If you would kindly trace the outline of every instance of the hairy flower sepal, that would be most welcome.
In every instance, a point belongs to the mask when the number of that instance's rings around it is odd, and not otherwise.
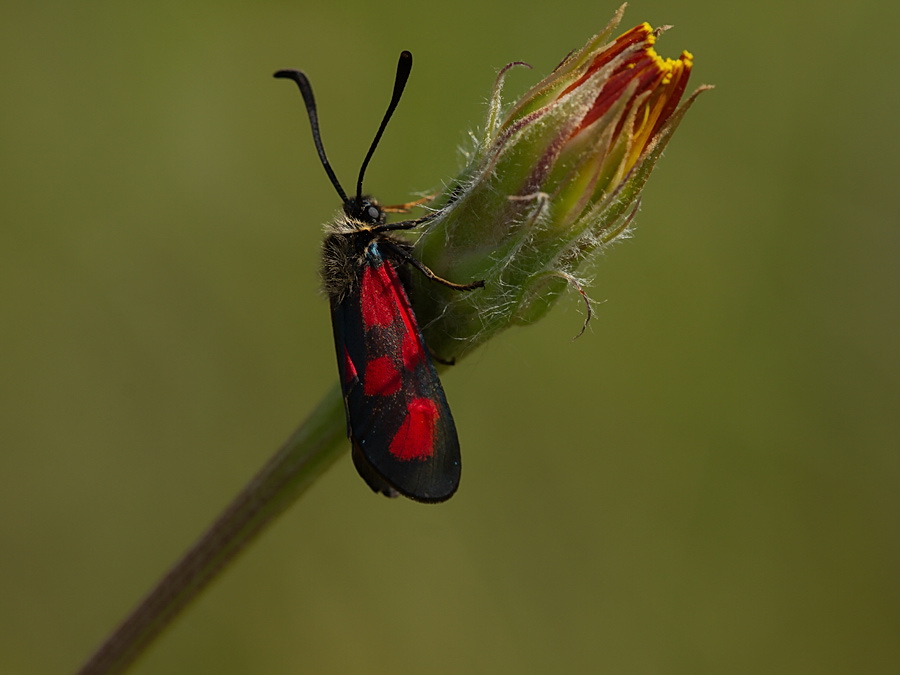
[[[584,266],[597,251],[625,234],[639,204],[640,193],[670,137],[700,89],[679,107],[693,63],[688,51],[676,59],[661,59],[652,48],[660,32],[643,23],[609,42],[625,8],[621,8],[606,29],[569,57],[503,113],[502,82],[511,65],[501,71],[489,106],[488,121],[464,171],[435,202],[437,212],[416,244],[416,254],[439,274],[459,280],[485,279],[485,288],[462,297],[414,275],[412,296],[430,349],[442,359],[457,359],[509,325],[530,323],[542,317],[570,285],[582,292]]]

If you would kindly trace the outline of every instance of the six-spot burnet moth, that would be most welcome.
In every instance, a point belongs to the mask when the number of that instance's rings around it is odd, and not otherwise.
[[[391,101],[360,169],[355,197],[348,198],[327,159],[321,139],[314,96],[308,78],[298,70],[279,70],[274,77],[296,81],[305,103],[319,159],[343,203],[343,213],[326,228],[322,259],[323,286],[330,300],[334,338],[353,460],[358,472],[373,490],[392,497],[399,494],[424,502],[441,502],[452,496],[458,487],[461,469],[459,444],[456,429],[439,379],[408,298],[406,278],[410,266],[436,282],[458,290],[471,290],[485,285],[482,281],[462,285],[440,278],[412,255],[412,245],[391,233],[396,230],[407,230],[426,222],[430,217],[386,224],[386,209],[362,192],[363,178],[368,164],[405,88],[412,66],[412,55],[407,50],[400,54]]]

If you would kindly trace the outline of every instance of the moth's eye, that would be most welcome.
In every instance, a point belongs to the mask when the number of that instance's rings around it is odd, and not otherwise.
[[[380,213],[378,208],[370,204],[367,209],[367,214],[372,221],[376,220],[380,217]]]

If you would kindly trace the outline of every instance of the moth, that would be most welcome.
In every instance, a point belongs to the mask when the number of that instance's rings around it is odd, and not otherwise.
[[[336,355],[353,461],[359,474],[375,492],[394,497],[400,494],[421,502],[440,502],[449,499],[458,488],[461,472],[460,448],[456,428],[432,357],[426,345],[409,298],[409,275],[414,271],[455,290],[468,291],[485,286],[483,280],[461,285],[441,278],[413,256],[411,243],[394,233],[424,225],[432,216],[388,224],[386,214],[399,208],[383,207],[372,197],[363,193],[363,179],[368,165],[405,88],[412,66],[412,54],[404,50],[399,57],[391,100],[359,171],[355,195],[348,198],[326,156],[319,129],[317,107],[309,80],[301,70],[279,70],[274,77],[293,80],[298,86],[304,101],[319,159],[330,181],[342,200],[342,212],[327,226],[322,251],[322,280],[330,305]]]

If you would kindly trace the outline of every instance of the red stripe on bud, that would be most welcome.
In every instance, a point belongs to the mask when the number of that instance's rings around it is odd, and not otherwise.
[[[599,52],[585,71],[576,81],[564,89],[560,96],[567,94],[585,83],[592,75],[618,58],[623,57],[609,74],[592,107],[572,132],[573,137],[606,114],[630,86],[634,86],[628,106],[640,97],[647,95],[634,118],[634,129],[628,130],[636,142],[630,153],[635,161],[639,157],[647,143],[655,136],[676,109],[685,90],[692,66],[692,55],[686,51],[677,59],[662,59],[653,48],[658,34],[645,22],[623,34],[605,49]],[[614,136],[619,135],[628,116],[622,115],[614,132]]]

